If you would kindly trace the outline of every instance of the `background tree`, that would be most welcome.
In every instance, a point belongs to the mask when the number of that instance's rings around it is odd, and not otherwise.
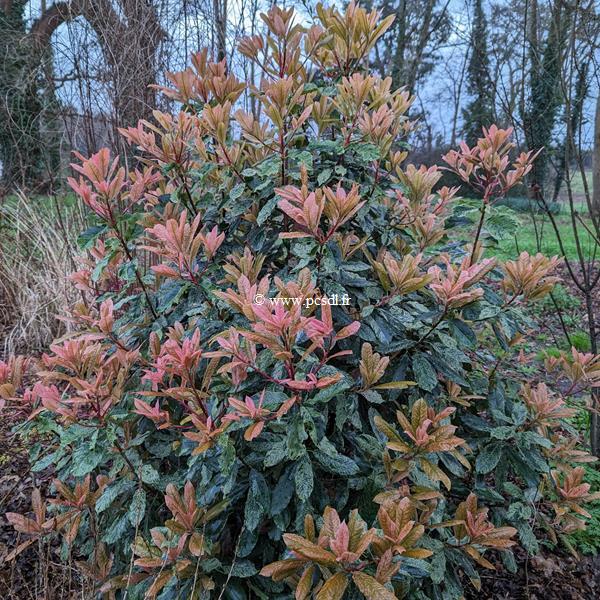
[[[44,11],[32,25],[31,34],[39,45],[47,46],[53,33],[62,24],[80,17],[84,18],[97,35],[102,51],[102,55],[110,70],[112,82],[112,100],[115,119],[126,124],[134,123],[140,116],[148,117],[155,102],[155,92],[151,85],[157,81],[156,56],[160,43],[164,40],[166,35],[160,23],[156,3],[140,0],[120,0],[117,9],[110,0],[77,0],[73,2],[56,2]]]
[[[567,217],[568,226],[561,227],[541,187],[545,173],[532,169],[532,180],[538,200],[551,226],[551,232],[544,234],[556,239],[565,263],[566,271],[565,277],[571,281],[582,297],[584,310],[580,325],[587,335],[591,354],[597,354],[599,347],[600,325],[598,320],[597,295],[600,284],[600,269],[596,257],[600,255],[600,219],[593,207],[599,189],[588,169],[590,152],[594,145],[594,132],[590,130],[589,134],[583,126],[585,118],[584,105],[590,92],[589,77],[596,67],[595,58],[600,37],[600,25],[593,3],[584,3],[561,13],[560,32],[551,35],[546,49],[548,55],[555,54],[557,63],[548,68],[549,76],[539,81],[547,99],[551,97],[547,82],[556,75],[556,85],[552,95],[552,103],[547,103],[546,122],[542,119],[537,127],[532,125],[530,134],[549,135],[552,113],[561,109],[563,118],[564,144],[554,152],[560,152],[556,173],[564,183],[562,211]],[[590,446],[595,456],[600,456],[600,396],[597,388],[591,392],[592,404],[596,410],[590,414]],[[569,254],[566,250],[567,238],[572,238],[576,252]],[[540,249],[543,236],[540,230],[537,237]],[[557,45],[561,50],[548,50],[549,45]],[[569,332],[565,330],[566,336],[570,342]]]
[[[600,219],[600,93],[599,93],[596,100],[594,139],[594,155],[593,178],[593,213]]]
[[[552,138],[561,104],[559,84],[564,53],[568,35],[568,27],[571,10],[570,5],[559,0],[555,0],[551,6],[546,41],[539,40],[539,14],[537,0],[532,0],[529,17],[530,21],[529,37],[530,73],[529,101],[523,117],[523,127],[527,149],[544,148],[530,175],[530,184],[536,195],[543,194],[547,183],[549,161],[552,151]]]
[[[373,65],[374,70],[383,76],[392,75],[393,86],[405,86],[410,93],[414,93],[418,83],[430,72],[437,60],[437,55],[441,45],[447,41],[451,31],[451,17],[448,9],[449,1],[423,0],[393,2],[386,0],[375,2],[371,1],[364,3],[369,8],[373,6],[383,11],[384,16],[394,15],[395,19],[391,27],[374,50]]]
[[[15,185],[41,187],[56,169],[58,160],[57,137],[57,104],[52,85],[47,75],[52,63],[52,54],[49,48],[40,49],[29,44],[26,32],[24,11],[27,3],[23,0],[4,1],[0,6],[0,159],[2,166],[2,180],[4,188]]]
[[[483,8],[483,0],[474,0],[473,25],[470,38],[470,58],[468,67],[467,90],[471,98],[463,111],[464,127],[464,134],[468,144],[472,146],[481,135],[483,127],[489,127],[494,121],[494,88],[490,77],[489,62],[487,20]]]

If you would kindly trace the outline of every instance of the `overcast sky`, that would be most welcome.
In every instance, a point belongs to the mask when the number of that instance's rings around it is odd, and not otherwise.
[[[439,50],[439,58],[434,69],[417,88],[418,106],[427,113],[427,122],[435,136],[439,134],[446,142],[450,140],[454,108],[454,97],[459,74],[464,68],[466,42],[469,34],[469,0],[449,0],[447,8],[453,22],[453,32],[446,45]],[[186,54],[197,49],[198,41],[207,39],[210,28],[206,18],[200,14],[197,18],[178,19],[172,12],[165,18],[169,25],[168,29],[172,42],[170,50],[177,50],[170,53],[167,67],[171,69],[183,68]],[[57,43],[56,62],[56,73],[65,76],[73,71],[74,59],[84,62],[86,57],[74,55],[74,46],[81,41],[86,26],[82,23],[71,27],[62,26],[55,34]],[[62,100],[81,108],[80,95],[75,82],[66,82],[59,91]],[[585,138],[591,142],[593,132],[592,125],[597,83],[595,82],[584,111],[588,118],[585,125]],[[247,0],[229,0],[230,21],[238,22],[238,28],[230,27],[230,36],[233,29],[241,29],[239,21],[243,6],[247,5]],[[33,20],[39,16],[41,4],[40,0],[33,0],[27,7],[29,19]],[[91,63],[97,62],[93,43],[87,49]],[[468,101],[463,87],[462,104]],[[501,87],[506,91],[507,81],[500,81]],[[245,29],[249,31],[251,23],[245,22]],[[306,13],[301,13],[301,19],[307,20]],[[101,99],[97,98],[99,107],[102,107]],[[230,39],[232,47],[236,40]],[[187,48],[184,47],[184,39],[187,43]],[[461,121],[459,112],[459,131]],[[488,12],[491,4],[487,4]]]

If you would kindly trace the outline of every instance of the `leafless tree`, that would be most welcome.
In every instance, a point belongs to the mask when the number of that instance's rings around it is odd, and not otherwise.
[[[597,94],[600,83],[600,66],[597,61],[597,54],[600,38],[600,21],[594,14],[594,2],[578,1],[572,5],[564,25],[568,32],[557,83],[557,90],[563,110],[564,143],[561,149],[562,156],[558,162],[561,178],[566,189],[566,206],[569,222],[569,229],[575,241],[575,257],[570,259],[565,249],[565,232],[561,230],[545,196],[538,188],[535,195],[544,208],[564,258],[568,276],[579,290],[584,300],[586,318],[585,323],[592,353],[597,354],[600,348],[600,325],[597,302],[597,295],[600,285],[600,217],[595,207],[599,192],[598,180],[595,170],[592,175],[595,185],[592,191],[585,158],[590,148],[594,148],[598,165],[598,126],[594,132],[584,127],[583,105],[593,83]],[[600,395],[597,389],[592,395],[590,438],[591,449],[596,456],[600,456]],[[576,178],[581,181],[583,193],[576,198],[574,183]]]

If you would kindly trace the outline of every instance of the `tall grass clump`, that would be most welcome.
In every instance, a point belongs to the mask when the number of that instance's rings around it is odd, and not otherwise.
[[[47,348],[51,342],[69,329],[69,325],[58,318],[65,315],[79,294],[69,280],[69,275],[75,270],[78,251],[76,243],[78,233],[85,227],[87,218],[79,201],[74,201],[73,196],[65,202],[60,198],[31,198],[21,192],[5,199],[0,206],[0,355],[25,351],[35,353]]]

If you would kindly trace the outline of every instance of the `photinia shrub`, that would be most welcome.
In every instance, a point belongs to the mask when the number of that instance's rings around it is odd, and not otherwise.
[[[79,332],[53,344],[31,381],[32,362],[16,358],[0,365],[0,396],[6,405],[28,417],[20,431],[34,441],[31,451],[34,472],[53,466],[56,478],[45,501],[37,489],[32,500],[33,517],[8,513],[9,522],[27,537],[13,557],[34,541],[60,534],[65,558],[73,555],[102,598],[369,598],[460,598],[464,584],[481,587],[480,572],[500,563],[515,571],[514,545],[534,555],[543,540],[555,543],[567,532],[585,527],[585,503],[594,499],[577,464],[592,461],[567,421],[589,387],[600,383],[600,357],[576,352],[546,361],[547,371],[523,382],[517,362],[527,360],[521,345],[531,327],[521,308],[552,289],[556,260],[525,254],[503,265],[483,252],[498,236],[505,213],[494,204],[532,168],[533,154],[515,156],[510,131],[491,126],[472,149],[465,145],[443,157],[448,167],[483,197],[482,201],[460,201],[457,188],[437,187],[442,169],[407,164],[406,138],[415,125],[407,115],[413,98],[367,70],[367,54],[392,21],[351,4],[344,13],[318,6],[318,24],[306,28],[295,22],[293,11],[273,7],[263,17],[266,33],[242,40],[239,50],[263,73],[259,87],[244,84],[204,50],[192,56],[192,68],[167,75],[173,86],[162,91],[182,106],[177,116],[155,111],[153,120],[121,132],[140,158],[130,173],[106,149],[79,161],[70,184],[97,217],[97,224],[81,235],[82,268],[72,276],[83,297],[70,314]]]

